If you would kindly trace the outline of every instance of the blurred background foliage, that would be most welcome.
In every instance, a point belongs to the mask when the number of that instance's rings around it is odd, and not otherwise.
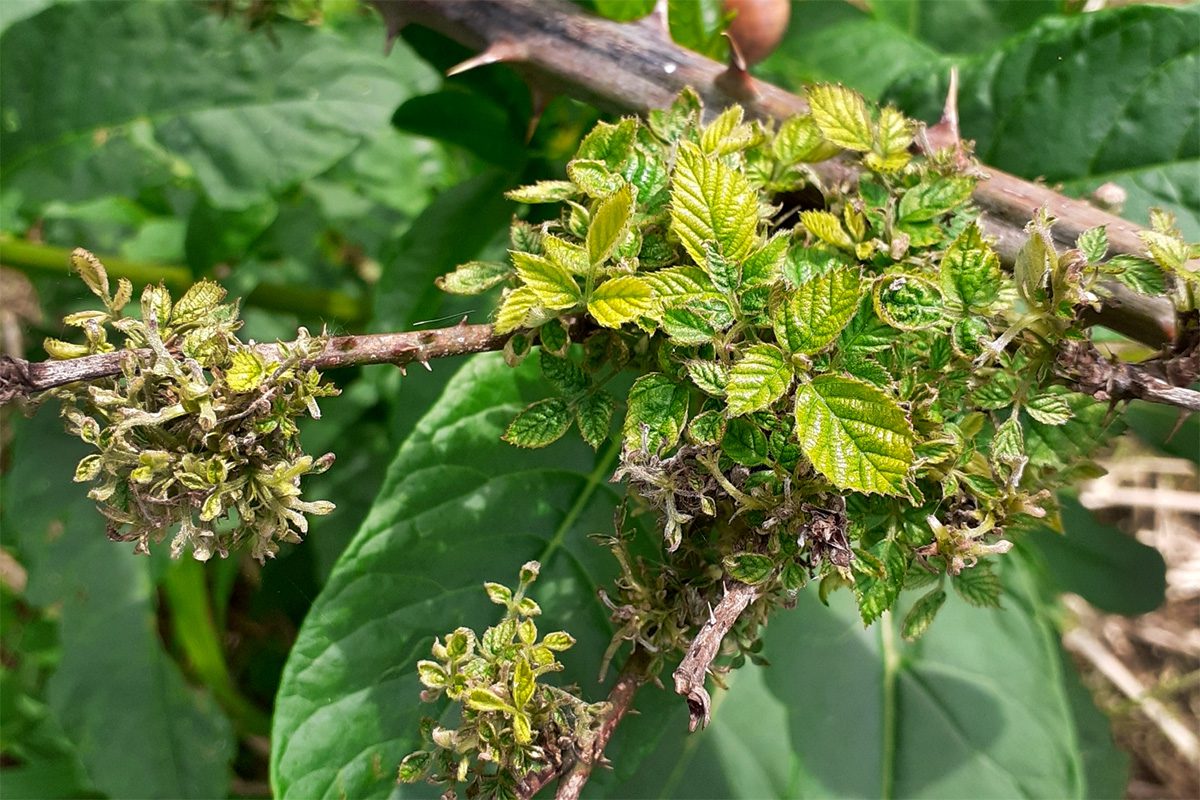
[[[607,482],[613,455],[558,448],[533,456],[501,446],[498,427],[536,386],[528,369],[511,372],[486,357],[405,377],[386,366],[334,374],[344,393],[304,435],[310,452],[336,451],[339,463],[305,490],[338,503],[336,514],[314,520],[307,541],[262,568],[250,560],[170,563],[161,552],[145,560],[104,539],[102,521],[69,476],[78,457],[51,411],[25,419],[5,409],[0,434],[0,785],[6,797],[185,797],[393,795],[394,766],[416,737],[414,661],[434,632],[487,619],[486,603],[469,593],[484,580],[508,580],[527,556],[549,563],[538,594],[550,618],[582,639],[567,675],[596,697],[595,669],[610,628],[594,595],[613,567],[586,535],[608,530],[616,495]],[[487,319],[494,298],[446,298],[432,279],[469,258],[502,257],[513,206],[501,197],[509,186],[558,176],[597,111],[556,97],[535,125],[528,87],[502,66],[442,78],[468,51],[426,30],[409,28],[386,55],[379,20],[352,0],[177,2],[3,0],[0,16],[0,330],[4,352],[39,360],[41,337],[62,333],[57,320],[86,300],[64,257],[76,245],[96,251],[114,274],[181,287],[211,276],[245,299],[248,336],[290,339],[296,330],[397,330]],[[1125,790],[1129,766],[1058,644],[1067,617],[1054,597],[1070,590],[1105,612],[1142,615],[1163,603],[1166,571],[1161,554],[1067,499],[1064,532],[1033,535],[1005,565],[1005,611],[979,611],[952,602],[920,645],[899,645],[889,623],[864,632],[846,602],[823,606],[811,595],[772,624],[763,653],[773,666],[739,669],[705,734],[684,737],[685,713],[675,697],[648,689],[609,752],[618,769],[592,784],[596,796],[1117,796]],[[932,122],[939,114],[950,65],[959,65],[962,126],[986,163],[1084,195],[1109,182],[1124,189],[1126,215],[1141,222],[1153,204],[1175,211],[1186,235],[1200,238],[1200,14],[1197,7],[1128,6],[1092,12],[1065,0],[875,0],[795,2],[783,45],[755,71],[790,88],[811,80],[839,80]],[[1159,409],[1133,408],[1127,446],[1196,460],[1200,427]],[[723,10],[712,0],[672,2],[672,34],[685,45],[724,58]],[[635,19],[653,4],[640,0],[591,0],[591,9],[617,19]]]

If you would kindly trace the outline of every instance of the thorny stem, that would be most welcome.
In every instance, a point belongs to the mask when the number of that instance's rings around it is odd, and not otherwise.
[[[609,111],[644,114],[652,109],[666,107],[683,87],[694,87],[710,110],[718,110],[733,102],[740,102],[752,117],[783,119],[809,110],[803,98],[674,44],[664,32],[662,20],[647,18],[629,23],[617,23],[597,17],[570,3],[551,0],[371,0],[384,17],[390,42],[408,22],[427,26],[481,53],[451,71],[456,74],[469,68],[500,62],[510,63],[529,82],[539,96],[559,91]],[[985,165],[984,177],[973,194],[981,213],[980,225],[995,241],[1000,258],[1011,265],[1026,239],[1024,228],[1037,209],[1044,207],[1057,221],[1051,233],[1059,249],[1069,249],[1084,230],[1105,225],[1113,254],[1142,255],[1141,227],[1083,202]],[[1169,303],[1162,299],[1143,297],[1120,285],[1105,285],[1110,295],[1094,321],[1157,348],[1174,338],[1176,330]],[[857,170],[842,159],[811,165],[824,186],[856,182]],[[926,137],[933,149],[949,144],[939,128]]]
[[[1060,345],[1056,369],[1073,383],[1075,388],[1100,400],[1107,400],[1114,403],[1125,400],[1140,399],[1155,403],[1174,406],[1192,412],[1200,412],[1200,392],[1184,387],[1200,378],[1200,342],[1161,362],[1162,376],[1130,364],[1107,360],[1089,341],[1066,341]]]
[[[707,726],[710,720],[711,698],[705,686],[706,677],[725,637],[745,610],[761,596],[761,591],[756,587],[730,580],[726,585],[724,597],[712,611],[708,620],[696,635],[679,667],[673,673],[676,693],[686,698],[690,715],[689,729],[694,732],[698,726]]]
[[[564,770],[552,768],[529,774],[518,785],[518,796],[524,800],[532,797],[556,777],[562,775],[556,793],[556,800],[577,800],[588,780],[595,765],[603,762],[603,752],[616,728],[632,706],[635,695],[641,686],[653,677],[649,674],[650,655],[644,650],[636,649],[627,660],[607,698],[609,707],[594,735],[578,758]]]
[[[351,335],[328,338],[322,352],[301,362],[303,366],[324,369],[373,364],[393,364],[402,368],[416,361],[428,367],[428,361],[438,358],[502,349],[509,336],[495,334],[491,325],[461,323],[452,327],[416,332]],[[121,360],[129,351],[116,351],[72,359],[31,363],[15,357],[0,357],[0,404],[19,398],[28,398],[36,393],[79,381],[90,381],[119,374]],[[256,351],[268,360],[281,358],[278,344],[258,344]],[[150,350],[135,351],[140,355],[150,355]]]

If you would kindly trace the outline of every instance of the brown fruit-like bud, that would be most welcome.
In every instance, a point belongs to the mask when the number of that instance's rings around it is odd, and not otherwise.
[[[786,31],[789,19],[790,7],[788,0],[724,0],[724,8],[735,15],[728,29],[728,34],[736,44],[748,65],[758,63],[776,49]]]

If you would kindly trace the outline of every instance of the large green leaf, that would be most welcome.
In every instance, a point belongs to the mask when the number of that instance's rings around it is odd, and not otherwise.
[[[47,701],[57,723],[75,745],[75,753],[95,787],[114,797],[224,797],[235,744],[229,724],[208,694],[188,687],[174,662],[164,653],[156,627],[156,576],[163,564],[164,546],[153,560],[134,556],[131,545],[115,544],[106,539],[103,519],[84,495],[84,488],[69,481],[81,450],[64,439],[59,420],[45,409],[37,418],[20,426],[10,453],[12,468],[3,481],[5,547],[14,548],[29,570],[28,602],[58,611],[62,658],[47,687]]]
[[[1049,577],[1060,590],[1079,594],[1091,604],[1106,612],[1133,615],[1147,613],[1159,607],[1164,600],[1166,585],[1166,565],[1160,552],[1113,526],[1102,523],[1072,497],[1063,496],[1061,500],[1064,534],[1042,529],[1035,532],[1028,541],[1044,560]]]
[[[959,105],[963,137],[977,141],[976,151],[985,163],[1030,178],[1042,177],[1073,194],[1085,194],[1104,182],[1115,182],[1129,193],[1124,214],[1145,222],[1150,205],[1165,206],[1177,210],[1185,236],[1200,237],[1200,105],[1196,102],[1200,64],[1200,6],[1181,7],[1131,6],[1101,12],[1045,19],[1026,33],[1002,47],[961,63]],[[916,73],[889,92],[911,113],[926,119],[938,119],[948,77],[943,72]]]
[[[870,493],[900,494],[913,459],[913,431],[910,423],[899,405],[879,389],[860,380],[833,375],[822,375],[800,386],[796,393],[795,411],[798,437],[804,454],[818,471],[838,487]]]
[[[273,735],[272,782],[279,797],[384,797],[394,790],[396,764],[417,742],[417,720],[435,708],[419,708],[415,661],[426,656],[433,637],[461,625],[481,627],[494,621],[495,610],[481,590],[484,580],[510,581],[524,561],[538,557],[544,565],[534,592],[548,618],[577,637],[580,643],[563,659],[567,666],[564,682],[576,681],[598,700],[605,690],[595,684],[597,658],[607,644],[610,628],[594,591],[612,574],[613,561],[585,535],[611,530],[615,491],[607,482],[615,463],[615,449],[597,457],[581,442],[569,439],[543,451],[521,451],[499,441],[507,423],[541,390],[535,359],[513,371],[497,355],[474,358],[449,384],[440,402],[427,414],[398,453],[376,503],[313,606],[289,659],[277,701]]]
[[[0,43],[0,102],[5,120],[3,163],[7,186],[21,190],[27,202],[74,199],[78,192],[136,195],[152,173],[160,186],[181,175],[196,177],[215,206],[242,209],[329,168],[375,132],[386,128],[391,112],[409,92],[432,89],[437,77],[401,45],[386,59],[378,46],[378,28],[365,22],[347,33],[281,20],[271,26],[272,35],[254,35],[193,3],[104,2],[57,5],[7,28]]]

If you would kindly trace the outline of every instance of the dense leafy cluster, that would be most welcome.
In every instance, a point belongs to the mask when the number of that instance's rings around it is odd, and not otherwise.
[[[428,748],[409,754],[400,765],[399,778],[406,783],[425,778],[434,783],[462,788],[467,797],[515,797],[519,780],[533,771],[557,767],[590,739],[592,728],[606,704],[588,704],[567,690],[538,682],[541,677],[563,669],[555,654],[572,647],[575,639],[561,630],[541,636],[534,619],[542,610],[526,593],[541,569],[534,560],[522,566],[517,590],[492,582],[484,586],[490,600],[506,609],[502,620],[479,636],[467,628],[460,628],[433,642],[432,659],[418,662],[418,674],[425,689],[421,699],[432,703],[443,695],[462,706],[459,728],[442,727],[432,718],[423,719],[422,732]]]
[[[87,251],[75,250],[71,261],[89,288],[105,305],[103,310],[72,313],[63,321],[84,331],[85,345],[47,338],[45,348],[54,358],[69,358],[115,351],[107,336],[110,327],[124,337],[119,376],[57,389],[69,431],[99,450],[79,461],[74,480],[99,484],[88,492],[108,520],[109,538],[136,542],[136,551],[146,553],[151,541],[161,541],[172,526],[180,526],[170,548],[175,558],[188,549],[200,561],[243,545],[260,561],[275,554],[281,541],[298,542],[307,529],[307,514],[327,514],[334,508],[330,502],[301,500],[300,478],[326,470],[334,460],[332,453],[316,459],[302,452],[294,419],[305,414],[320,417],[316,398],[338,394],[316,370],[299,364],[323,346],[323,340],[305,335],[289,345],[279,345],[270,358],[234,337],[240,325],[237,304],[224,304],[225,290],[211,281],[200,281],[174,302],[164,286],[147,286],[141,295],[140,316],[125,315],[133,290],[130,282],[122,277],[113,293],[104,266]],[[237,524],[219,525],[235,512]]]
[[[851,89],[824,84],[808,89],[811,112],[771,128],[733,106],[703,125],[701,103],[686,90],[669,110],[596,126],[567,165],[568,180],[545,181],[513,191],[509,197],[528,204],[561,203],[561,214],[513,223],[511,263],[471,262],[441,280],[444,290],[468,294],[505,285],[495,327],[516,333],[508,355],[519,360],[540,339],[542,372],[558,395],[527,407],[509,426],[505,439],[522,447],[545,447],[576,425],[595,448],[607,439],[614,410],[624,404],[621,469],[637,497],[660,513],[667,548],[657,574],[638,574],[627,556],[623,591],[622,634],[652,647],[685,645],[727,578],[762,586],[765,596],[789,596],[815,576],[827,590],[851,585],[868,624],[892,606],[904,585],[936,584],[910,614],[905,633],[921,633],[943,600],[946,577],[969,602],[997,604],[1000,586],[985,558],[1009,549],[1008,531],[1056,515],[1051,489],[1095,470],[1086,460],[1093,447],[1117,430],[1103,405],[1064,386],[1055,371],[1056,348],[1065,338],[1085,338],[1078,316],[1104,293],[1102,281],[1114,279],[1145,293],[1184,285],[1186,247],[1162,217],[1148,243],[1152,259],[1106,259],[1106,231],[1089,230],[1067,254],[1055,251],[1045,214],[1032,222],[1013,277],[1005,274],[969,200],[978,175],[961,147],[923,158],[911,155],[917,126],[891,107],[873,108]],[[837,183],[820,181],[808,164],[837,156],[858,166]],[[609,380],[622,371],[635,378],[620,402]]]

